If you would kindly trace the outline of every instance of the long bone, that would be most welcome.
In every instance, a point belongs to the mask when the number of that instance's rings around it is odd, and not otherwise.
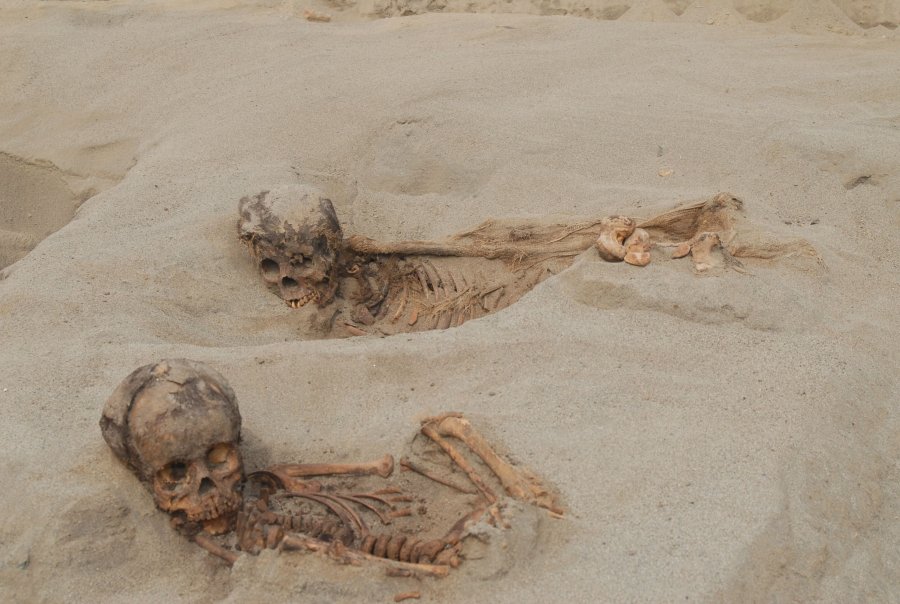
[[[436,441],[470,477],[476,485],[488,498],[491,503],[497,500],[495,495],[492,501],[489,495],[493,494],[470,464],[450,445],[441,437],[451,437],[460,440],[488,466],[498,478],[506,491],[511,497],[542,507],[556,514],[563,514],[563,510],[558,505],[553,497],[535,476],[517,469],[507,462],[500,458],[479,432],[474,429],[468,421],[459,413],[450,413],[423,420],[422,433]],[[458,463],[461,458],[465,465]],[[452,454],[448,448],[453,449]]]
[[[267,471],[273,474],[283,481],[286,485],[292,483],[293,479],[317,476],[344,475],[376,475],[386,478],[392,474],[394,465],[393,455],[388,454],[378,460],[362,463],[338,464],[280,464],[269,467]]]
[[[466,494],[474,494],[477,492],[467,487],[464,487],[441,477],[430,471],[414,463],[407,459],[401,459],[400,462],[401,467],[407,470],[412,471],[433,481],[449,487]]]
[[[194,542],[209,553],[221,559],[231,566],[240,558],[241,554],[225,548],[221,546],[214,541],[205,533],[201,533],[193,537]]]
[[[420,431],[440,446],[451,459],[455,463],[462,469],[488,502],[492,504],[498,500],[495,492],[485,483],[483,479],[459,451],[443,438],[431,421],[425,419]]]
[[[596,221],[570,239],[564,238],[549,243],[545,241],[538,245],[527,242],[504,242],[476,240],[472,242],[463,242],[460,238],[438,241],[411,240],[392,242],[381,242],[357,234],[344,239],[346,247],[357,254],[382,255],[408,255],[478,257],[489,259],[518,259],[540,255],[550,256],[583,251],[589,248],[597,238],[599,231],[595,226],[600,222]]]

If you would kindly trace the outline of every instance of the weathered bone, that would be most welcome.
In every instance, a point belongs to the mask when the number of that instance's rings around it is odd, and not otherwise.
[[[279,464],[271,466],[266,469],[288,483],[293,479],[307,477],[349,474],[356,475],[376,475],[386,478],[392,474],[394,466],[394,458],[389,453],[381,458],[370,462],[342,464]]]
[[[300,185],[285,185],[256,195],[242,198],[239,204],[238,232],[242,241],[247,244],[265,282],[292,308],[300,308],[313,301],[322,306],[332,302],[338,285],[339,257],[342,251],[342,231],[331,202],[314,188]]]
[[[435,427],[434,422],[427,420],[422,423],[421,431],[445,451],[454,463],[456,463],[466,474],[480,492],[489,503],[495,503],[498,499],[495,492],[485,483],[483,479],[478,473],[458,450],[445,440]]]
[[[381,242],[359,235],[352,235],[344,241],[349,250],[359,254],[415,256],[448,256],[493,259],[512,259],[526,257],[551,257],[573,252],[579,253],[590,247],[590,243],[585,242],[583,237],[570,240],[562,239],[551,243],[543,242],[543,245],[530,245],[526,242],[483,241],[463,242],[458,238],[436,241],[413,240],[392,242]]]
[[[480,433],[476,431],[466,419],[459,414],[450,413],[424,420],[421,431],[433,439],[435,435],[453,437],[463,442],[494,472],[509,495],[522,501],[534,504],[559,514],[563,513],[552,494],[533,476],[517,469],[497,455]],[[457,457],[461,457],[457,451],[456,456],[450,455],[458,464]],[[479,477],[476,486],[484,481]],[[461,465],[468,475],[469,470]],[[466,461],[466,466],[471,467]]]
[[[379,335],[453,327],[508,306],[541,281],[571,264],[571,259],[595,245],[602,259],[645,267],[650,261],[651,239],[654,246],[675,246],[705,232],[718,233],[726,266],[741,271],[737,257],[768,259],[796,255],[818,258],[813,248],[801,239],[784,242],[760,236],[742,216],[742,201],[725,192],[703,201],[686,205],[640,222],[622,215],[571,223],[528,220],[487,220],[476,228],[439,240],[380,242],[356,234],[344,240],[334,207],[318,191],[302,185],[288,185],[241,200],[239,231],[267,284],[293,308],[305,307],[315,300],[320,309],[307,315],[311,329],[337,337]],[[489,279],[475,278],[481,269],[489,272]],[[698,273],[706,269],[706,262],[697,262]],[[479,263],[454,259],[485,259]]]
[[[223,547],[215,542],[207,534],[201,533],[193,537],[194,542],[211,554],[221,559],[231,566],[240,558],[241,554]]]
[[[404,468],[419,474],[433,481],[446,486],[463,493],[470,494],[474,494],[477,492],[457,484],[449,480],[445,479],[422,467],[414,463],[407,459],[401,459],[400,466]]]
[[[704,272],[710,269],[722,265],[713,256],[713,251],[718,248],[724,249],[721,239],[718,233],[712,232],[703,232],[678,246],[671,256],[674,258],[680,258],[690,254],[692,258],[694,269],[699,272]]]
[[[634,232],[635,226],[635,221],[629,217],[621,216],[611,216],[601,220],[600,225],[601,229],[596,244],[599,254],[604,260],[613,262],[622,261],[625,257],[627,252],[624,244],[625,240]]]
[[[286,550],[296,550],[307,551],[321,554],[343,564],[358,565],[365,562],[374,563],[392,569],[401,570],[432,577],[444,577],[448,575],[451,567],[447,565],[402,562],[380,557],[350,549],[338,542],[329,543],[300,535],[288,534],[282,541],[282,548]]]
[[[174,526],[185,533],[194,533],[201,529],[216,534],[227,532],[241,503],[239,484],[243,477],[243,465],[238,445],[241,421],[235,396],[223,377],[205,364],[184,359],[168,359],[139,368],[126,377],[106,402],[100,424],[104,438],[119,459],[129,466],[153,494],[156,506],[172,515]]]
[[[109,400],[101,423],[105,436],[113,450],[151,486],[160,508],[170,512],[178,527],[199,546],[232,566],[241,556],[210,536],[233,531],[233,548],[253,555],[265,549],[308,549],[347,563],[377,562],[397,574],[443,576],[459,565],[461,543],[473,523],[488,513],[502,526],[496,495],[445,436],[461,439],[495,471],[508,491],[516,493],[509,484],[509,472],[523,482],[519,489],[541,506],[539,483],[504,466],[502,460],[490,458],[491,450],[464,419],[452,413],[426,422],[421,430],[441,446],[477,486],[478,492],[459,488],[403,459],[403,466],[467,493],[481,493],[470,512],[464,515],[443,538],[420,538],[404,529],[390,533],[370,532],[363,515],[368,510],[385,525],[413,513],[413,508],[396,506],[418,500],[393,485],[371,492],[341,492],[305,478],[320,476],[374,475],[388,478],[395,463],[391,455],[364,464],[281,464],[252,474],[240,485],[243,473],[238,446],[240,418],[233,393],[223,378],[200,363],[174,359],[141,368],[124,381]],[[429,268],[425,274],[432,287],[457,291],[462,280]],[[306,500],[298,510],[291,498]],[[174,501],[158,499],[170,492]]]
[[[645,229],[636,228],[632,234],[626,239],[624,245],[626,252],[623,259],[626,263],[637,266],[646,266],[651,261],[650,253],[651,245],[649,233]]]

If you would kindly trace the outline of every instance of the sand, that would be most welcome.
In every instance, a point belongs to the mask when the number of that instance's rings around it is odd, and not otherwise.
[[[0,12],[0,350],[0,473],[0,598],[7,602],[217,601],[388,602],[395,593],[419,589],[424,602],[896,601],[900,595],[900,304],[900,49],[897,2],[467,2],[253,3],[231,2],[6,2]],[[203,360],[227,376],[241,403],[248,466],[284,461],[359,461],[402,451],[426,414],[462,410],[515,461],[536,471],[560,494],[568,513],[563,521],[522,512],[499,559],[469,560],[447,580],[410,581],[297,554],[243,559],[231,570],[173,532],[138,482],[108,451],[97,424],[105,397],[133,368],[168,356]],[[706,277],[657,250],[648,268],[605,263],[591,250],[508,309],[451,330],[384,338],[304,339],[303,318],[265,290],[235,233],[237,200],[278,183],[317,185],[331,196],[348,232],[384,239],[440,237],[494,217],[646,215],[726,190],[738,195],[761,230],[809,240],[822,260],[813,266],[777,260]],[[329,13],[330,23],[307,22],[303,10]]]

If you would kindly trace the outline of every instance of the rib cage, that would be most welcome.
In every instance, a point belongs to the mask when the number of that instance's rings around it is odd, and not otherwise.
[[[404,262],[390,281],[386,296],[376,302],[378,308],[374,318],[389,331],[421,331],[454,327],[504,308],[515,302],[518,297],[510,286],[516,282],[490,282],[479,272],[474,273],[446,268],[439,269],[428,259]]]
[[[360,539],[356,538],[352,529],[336,516],[323,516],[299,513],[280,513],[270,510],[262,498],[247,505],[244,510],[238,513],[235,529],[238,549],[255,555],[264,549],[277,547],[285,534],[293,532],[326,542],[339,542],[348,547],[374,556],[396,561],[416,563],[459,565],[458,546],[442,539],[423,540],[408,535],[387,533],[367,534]]]
[[[237,545],[240,550],[255,554],[263,549],[275,547],[285,533],[296,532],[327,542],[338,541],[350,546],[354,538],[353,530],[336,517],[297,513],[292,515],[270,511],[262,500],[258,500],[238,513],[236,524]]]

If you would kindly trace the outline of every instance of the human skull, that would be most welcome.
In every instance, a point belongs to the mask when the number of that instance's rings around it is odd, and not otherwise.
[[[238,227],[240,238],[247,244],[265,282],[293,308],[299,308],[314,300],[322,307],[333,300],[338,284],[337,276],[339,256],[342,244],[342,231],[331,202],[314,189],[298,185],[289,185],[241,199],[239,205],[240,217]]]
[[[193,533],[202,530],[212,534],[227,532],[242,501],[240,488],[244,475],[239,447],[241,419],[234,393],[221,375],[203,363],[182,359],[172,359],[141,367],[126,377],[106,402],[100,424],[105,439],[114,452],[141,480],[151,492],[158,507],[172,515],[173,525],[184,532]]]

